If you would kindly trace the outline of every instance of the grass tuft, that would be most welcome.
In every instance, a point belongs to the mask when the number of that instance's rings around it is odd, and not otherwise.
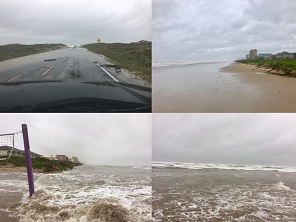
[[[135,75],[150,83],[151,83],[152,69],[151,56],[152,58],[151,49],[152,49],[151,42],[144,42],[140,43],[131,43],[127,44],[121,43],[114,43],[110,44],[106,43],[96,43],[88,44],[81,46],[95,53],[105,55],[112,64],[119,65],[123,68],[127,69],[130,72],[134,72]]]

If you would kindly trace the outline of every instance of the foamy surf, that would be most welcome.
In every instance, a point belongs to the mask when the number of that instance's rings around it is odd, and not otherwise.
[[[234,170],[238,170],[259,171],[268,171],[289,172],[296,172],[296,167],[280,166],[275,166],[255,165],[247,165],[227,164],[220,164],[200,163],[191,163],[171,162],[153,162],[152,165],[153,168],[172,168],[193,169],[215,169]]]
[[[154,62],[152,63],[152,67],[174,67],[190,65],[209,64],[218,63],[231,62],[229,61],[210,62],[202,62],[196,61],[198,62]]]
[[[205,168],[195,163],[182,163],[158,162],[153,164],[153,217],[154,221],[255,221],[296,221],[295,206],[296,208],[296,181],[295,172],[283,172],[271,170],[272,169],[280,169],[285,171],[285,167],[253,166],[257,170],[244,170],[252,167],[251,166],[226,166],[231,169],[225,169],[224,165],[220,170],[216,164],[204,164]],[[243,170],[234,170],[233,167],[239,167]]]
[[[9,211],[23,222],[32,221],[67,221],[71,222],[102,221],[152,221],[152,211],[151,200],[152,196],[151,179],[151,171],[141,167],[137,168],[129,167],[81,166],[71,171],[62,173],[52,174],[46,174],[40,177],[35,183],[35,193],[30,199],[26,193],[21,201],[21,205],[10,207]]]
[[[285,186],[283,182],[280,181],[273,186],[273,187],[278,190],[292,190],[287,186]]]

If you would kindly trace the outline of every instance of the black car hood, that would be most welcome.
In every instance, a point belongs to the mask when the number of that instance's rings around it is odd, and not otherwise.
[[[83,112],[151,112],[151,88],[147,87],[124,83],[108,82],[77,82],[49,81],[38,81],[34,82],[24,82],[0,83],[0,112]]]

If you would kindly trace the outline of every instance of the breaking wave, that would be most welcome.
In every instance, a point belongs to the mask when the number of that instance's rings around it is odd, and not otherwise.
[[[152,221],[152,208],[151,204],[152,198],[152,192],[150,172],[144,167],[139,168],[127,167],[109,167],[87,166],[83,166],[73,170],[61,173],[51,174],[45,174],[35,181],[35,194],[30,198],[27,192],[23,197],[20,204],[15,205],[11,205],[8,209],[12,216],[19,218],[19,221],[24,222],[34,221],[41,222],[57,221],[80,222],[111,222],[140,221],[145,222]]]
[[[172,168],[193,169],[215,169],[236,170],[249,170],[264,171],[268,171],[289,172],[296,172],[296,167],[278,166],[274,166],[254,165],[246,165],[226,164],[213,164],[195,163],[191,163],[171,162],[153,162],[152,165],[153,168]]]

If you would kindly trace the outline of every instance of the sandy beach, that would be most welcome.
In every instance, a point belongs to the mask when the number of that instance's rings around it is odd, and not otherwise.
[[[221,68],[220,71],[228,73],[237,73],[234,76],[238,78],[241,82],[245,84],[250,85],[260,91],[260,99],[253,105],[263,112],[296,112],[296,78],[294,78],[278,75],[276,71],[269,73],[270,69],[262,68],[258,68],[254,65],[249,65],[237,63],[233,63],[228,66]]]
[[[0,172],[20,172],[25,173],[27,172],[27,168],[25,167],[15,167],[14,165],[10,164],[4,166],[0,166]],[[42,169],[33,169],[33,172],[36,173],[44,173]]]
[[[255,66],[228,62],[228,63],[199,64],[195,65],[174,67],[159,67],[153,68],[153,94],[152,98],[153,104],[153,112],[160,113],[191,113],[195,112],[202,113],[204,112],[209,113],[287,113],[296,112],[296,78],[290,78],[283,76],[272,74],[266,74],[267,69],[257,68]]]

